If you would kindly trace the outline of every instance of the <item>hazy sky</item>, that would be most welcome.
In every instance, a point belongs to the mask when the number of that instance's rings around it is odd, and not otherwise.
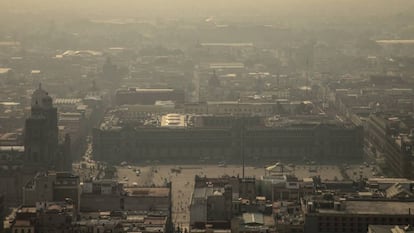
[[[184,15],[209,14],[223,14],[251,13],[286,14],[317,14],[320,12],[324,14],[342,14],[346,15],[359,14],[390,14],[411,9],[414,5],[414,1],[410,0],[308,0],[69,0],[1,0],[0,5],[3,10],[13,9],[32,10],[46,9],[57,12],[64,12],[73,11],[73,13],[81,12],[114,14],[114,15],[123,13],[128,15],[141,14],[145,13],[162,16],[164,14],[169,14],[177,16]]]

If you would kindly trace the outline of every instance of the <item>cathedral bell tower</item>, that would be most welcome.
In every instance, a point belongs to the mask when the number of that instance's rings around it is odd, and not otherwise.
[[[41,85],[40,83],[38,89],[34,91],[31,101],[31,113],[30,117],[26,119],[25,126],[24,144],[25,148],[25,163],[29,166],[35,166],[42,170],[49,169],[56,169],[58,162],[56,156],[58,148],[57,108],[53,107],[53,101],[46,91],[42,89]]]

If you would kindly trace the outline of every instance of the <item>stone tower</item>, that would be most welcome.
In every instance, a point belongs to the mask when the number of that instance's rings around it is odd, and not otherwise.
[[[31,103],[31,113],[30,117],[26,119],[25,126],[24,147],[25,145],[25,161],[27,166],[33,166],[45,169],[57,169],[57,164],[59,164],[58,158],[56,157],[58,148],[58,142],[57,109],[53,105],[52,99],[45,90],[44,91],[39,83],[39,88],[33,92]]]

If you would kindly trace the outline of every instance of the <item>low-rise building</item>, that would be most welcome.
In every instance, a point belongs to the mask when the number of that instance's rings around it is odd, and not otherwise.
[[[70,200],[74,205],[76,210],[79,210],[80,206],[80,193],[81,193],[79,177],[70,173],[64,172],[49,172],[45,173],[39,173],[28,183],[23,187],[23,205],[34,205],[39,202],[52,201],[66,201]]]
[[[317,161],[348,161],[361,159],[363,152],[363,131],[362,127],[341,124],[337,122],[331,123],[320,123],[320,119],[299,119],[295,120],[282,118],[262,120],[252,117],[239,118],[234,116],[227,117],[211,116],[201,117],[187,115],[187,122],[180,127],[161,127],[161,117],[153,116],[135,124],[124,124],[121,118],[117,117],[108,118],[101,126],[93,130],[93,155],[95,159],[109,162],[134,161],[142,161],[155,159],[165,161],[186,161],[208,157],[213,160],[239,161],[243,153],[246,160],[252,161],[273,162],[275,158],[293,161],[301,160],[305,157]],[[197,125],[199,118],[203,118],[201,126]],[[252,120],[252,125],[243,123]]]
[[[112,211],[110,212],[97,212],[85,213],[81,215],[81,219],[74,224],[73,229],[77,232],[83,233],[96,232],[110,232],[114,233],[123,232],[132,232],[155,233],[172,233],[172,226],[169,220],[168,213],[160,211],[156,212],[136,211]]]
[[[414,144],[413,139],[414,136],[411,128],[414,127],[412,117],[408,116],[402,117],[390,116],[379,114],[373,114],[368,118],[366,130],[366,137],[375,149],[375,154],[381,154],[385,159],[387,170],[398,177],[410,178],[414,177],[413,169],[414,157],[412,148]]]
[[[305,215],[304,233],[327,232],[357,232],[362,233],[368,231],[368,226],[372,224],[401,225],[412,225],[414,222],[414,216],[411,212],[414,207],[414,202],[406,201],[383,199],[352,199],[348,200],[344,198],[340,198],[329,195],[323,195],[316,197],[308,197],[303,200],[302,205]]]
[[[151,229],[155,229],[160,232],[170,232],[172,228],[171,207],[171,183],[161,187],[124,187],[124,185],[114,180],[97,180],[84,182],[82,186],[81,205],[82,214],[93,215],[100,212],[119,213],[124,213],[125,216],[117,222],[116,218],[111,217],[110,224],[112,224],[113,232],[117,232],[116,228],[119,224],[123,226],[129,225],[130,231],[135,231],[141,228],[138,223],[147,224],[146,231],[151,232]],[[80,221],[81,228],[86,230],[90,228],[97,229],[100,223],[88,218]],[[95,219],[96,216],[91,219]]]
[[[16,210],[8,217],[9,221],[9,226],[8,230],[13,233],[25,233],[48,232],[57,232],[68,233],[73,232],[73,224],[76,220],[76,210],[71,202],[37,202],[36,205],[22,206]]]
[[[413,233],[414,231],[410,225],[402,226],[397,226],[399,225],[394,226],[390,225],[369,225],[368,228],[368,233]]]
[[[130,88],[126,90],[119,89],[115,94],[116,104],[120,105],[127,104],[137,104],[152,105],[156,103],[156,101],[173,101],[176,103],[184,103],[185,96],[183,91],[179,90],[171,89],[165,88],[167,89],[148,89]]]

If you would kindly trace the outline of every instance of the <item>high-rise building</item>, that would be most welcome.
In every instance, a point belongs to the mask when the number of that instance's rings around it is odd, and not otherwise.
[[[31,103],[31,113],[30,117],[26,119],[25,126],[24,146],[25,148],[25,162],[27,166],[38,168],[39,170],[50,169],[54,169],[60,171],[66,171],[71,170],[71,162],[69,150],[70,142],[70,138],[66,135],[60,144],[59,139],[59,135],[57,123],[58,121],[57,112],[57,108],[53,106],[53,101],[46,91],[44,91],[40,84],[38,89],[33,92]]]

